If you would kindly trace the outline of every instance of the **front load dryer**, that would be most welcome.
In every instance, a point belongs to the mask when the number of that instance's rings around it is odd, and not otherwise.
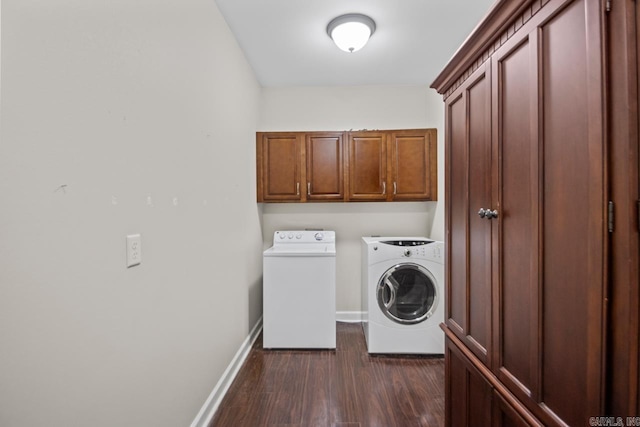
[[[444,354],[444,334],[438,325],[444,321],[445,304],[444,299],[444,243],[420,237],[363,237],[362,242],[362,294],[363,328],[369,353],[414,354]]]

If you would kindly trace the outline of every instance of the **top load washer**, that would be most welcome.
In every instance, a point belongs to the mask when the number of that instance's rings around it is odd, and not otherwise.
[[[275,231],[273,246],[263,253],[263,348],[317,348],[334,349],[336,345],[336,264],[335,231],[290,230],[292,231]]]
[[[421,237],[363,237],[362,242],[362,294],[363,328],[369,353],[391,353],[444,354],[444,334],[438,325],[444,321],[444,243]]]

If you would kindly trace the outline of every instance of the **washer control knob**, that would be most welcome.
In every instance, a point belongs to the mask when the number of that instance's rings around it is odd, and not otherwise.
[[[412,253],[410,249],[406,249],[403,251],[403,255],[407,257],[410,257]]]
[[[286,235],[284,233],[280,233],[279,235],[280,239],[285,239]]]
[[[299,233],[295,235],[296,239],[301,239],[302,235],[302,234]]]
[[[323,233],[316,233],[315,236],[314,235],[316,241],[322,241],[324,237]]]
[[[289,233],[288,236],[289,239],[292,239],[293,238],[293,234],[291,233]]]

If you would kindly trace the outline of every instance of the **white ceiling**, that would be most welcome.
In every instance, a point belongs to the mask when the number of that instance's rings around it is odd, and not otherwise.
[[[469,34],[491,7],[493,0],[215,0],[255,72],[260,83],[266,87],[419,84],[430,84]],[[335,17],[347,13],[363,13],[374,19],[378,27],[367,45],[360,51],[350,54],[338,49],[326,33],[326,25]]]

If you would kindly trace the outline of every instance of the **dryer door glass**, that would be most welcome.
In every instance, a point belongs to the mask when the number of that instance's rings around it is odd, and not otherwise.
[[[429,318],[434,312],[437,306],[438,300],[437,288],[435,279],[429,270],[419,265],[411,263],[402,263],[391,268],[384,273],[378,284],[376,293],[379,307],[388,318],[398,323],[405,324],[417,324]]]

